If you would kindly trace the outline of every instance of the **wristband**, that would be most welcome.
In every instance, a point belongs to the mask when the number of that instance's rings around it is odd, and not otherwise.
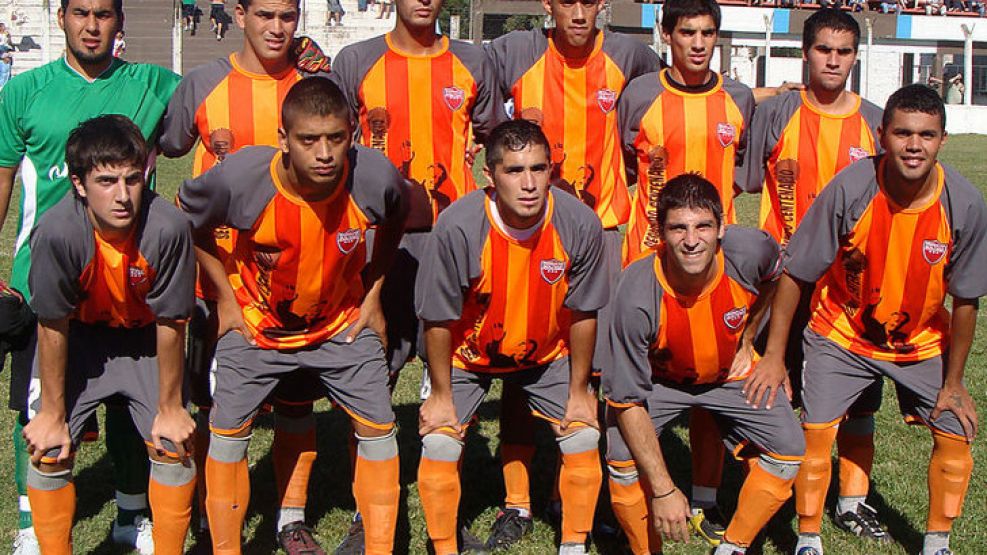
[[[662,499],[667,497],[674,493],[678,488],[674,486],[672,486],[674,487],[667,492],[663,494],[659,495],[652,495],[652,497],[651,498],[656,500],[658,499]]]

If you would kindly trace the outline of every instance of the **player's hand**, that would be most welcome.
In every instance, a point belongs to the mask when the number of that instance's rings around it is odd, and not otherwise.
[[[245,322],[241,308],[235,299],[217,301],[217,313],[218,321],[217,340],[223,337],[231,331],[239,333],[252,345],[256,345],[252,334]]]
[[[459,422],[451,395],[440,395],[433,392],[422,404],[419,411],[419,435],[424,436],[441,428],[450,428],[462,437],[462,427]]]
[[[688,500],[681,491],[676,488],[671,494],[660,498],[652,497],[650,501],[652,513],[654,520],[653,524],[657,532],[666,540],[687,542],[690,536],[688,523],[691,512]],[[665,492],[658,492],[659,496]]]
[[[748,404],[752,405],[756,409],[763,405],[765,409],[771,409],[774,404],[775,399],[780,389],[784,389],[789,399],[793,398],[787,370],[783,361],[780,357],[773,357],[767,356],[755,365],[742,390]]]
[[[368,328],[377,334],[382,344],[384,350],[386,353],[387,345],[386,320],[379,300],[368,296],[364,301],[360,308],[359,317],[350,329],[346,337],[346,343],[352,343],[357,338],[359,334],[364,328]]]
[[[743,378],[751,369],[753,365],[754,355],[754,350],[752,345],[741,343],[732,361],[730,370],[727,377],[728,380]]]
[[[483,149],[482,145],[475,144],[470,147],[467,147],[465,154],[465,160],[468,166],[471,167],[475,164],[476,155]]]
[[[296,68],[301,71],[308,73],[330,72],[330,58],[326,55],[315,41],[308,37],[301,36],[294,39],[292,46],[292,52]]]
[[[191,454],[191,441],[195,428],[195,423],[187,411],[181,407],[160,409],[152,424],[151,435],[153,446],[159,455],[170,455],[163,443],[162,439],[167,439],[173,444],[179,459],[184,462]]]
[[[793,91],[800,91],[805,89],[805,86],[801,83],[784,81],[781,85],[776,88],[776,95],[780,95],[786,92]]]
[[[63,463],[71,457],[71,439],[67,423],[64,416],[46,412],[42,410],[36,414],[22,430],[22,434],[27,446],[32,462],[36,464],[40,462],[43,456],[52,449],[60,449],[57,459],[57,463]]]
[[[580,422],[596,429],[599,429],[597,418],[598,399],[594,393],[588,389],[584,390],[570,390],[564,417],[560,422],[560,428],[564,431],[576,422]]]
[[[972,441],[977,434],[978,420],[975,404],[966,387],[962,384],[957,386],[944,385],[940,391],[934,408],[931,413],[931,418],[934,423],[944,411],[951,411],[958,419],[964,431],[967,441]]]

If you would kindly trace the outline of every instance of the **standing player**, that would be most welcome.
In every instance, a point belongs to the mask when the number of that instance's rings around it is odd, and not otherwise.
[[[809,284],[818,283],[809,324],[804,333],[802,419],[807,445],[806,459],[796,483],[796,509],[800,518],[797,551],[800,555],[822,554],[819,525],[831,473],[830,454],[839,423],[852,405],[872,383],[887,377],[894,381],[905,421],[929,426],[934,444],[929,469],[929,511],[922,555],[947,555],[951,522],[960,515],[973,464],[970,444],[977,430],[977,412],[962,379],[974,332],[979,298],[987,292],[982,273],[987,260],[987,206],[978,190],[953,170],[937,162],[937,155],[945,140],[945,110],[940,96],[924,85],[908,85],[889,97],[878,133],[884,154],[853,165],[836,176],[817,198],[787,245],[790,259],[773,304],[769,341],[760,365],[772,388],[785,379],[784,355],[792,318],[802,295],[810,294]],[[952,314],[943,305],[946,295],[952,296]]]
[[[194,305],[194,254],[188,222],[173,205],[145,188],[145,168],[149,150],[139,128],[122,115],[107,115],[84,122],[68,136],[65,158],[74,190],[47,213],[31,237],[35,263],[30,270],[31,303],[39,318],[35,375],[41,380],[40,407],[32,403],[32,419],[22,430],[33,463],[28,473],[28,491],[41,550],[46,554],[70,554],[75,501],[72,466],[88,418],[94,415],[99,404],[114,396],[123,397],[147,447],[151,462],[149,495],[156,522],[153,532],[155,554],[183,554],[195,482],[195,466],[187,458],[194,423],[185,408],[182,392],[185,323]]]
[[[688,538],[689,503],[670,478],[657,441],[664,427],[686,410],[701,407],[711,412],[724,427],[725,437],[737,455],[753,450],[747,457],[749,473],[740,492],[736,513],[714,554],[743,554],[761,529],[789,497],[804,451],[804,441],[786,396],[768,401],[761,411],[759,399],[750,396],[760,379],[752,341],[783,267],[780,246],[764,232],[724,225],[719,193],[710,181],[690,172],[669,180],[657,198],[656,214],[660,244],[656,252],[639,259],[622,273],[615,297],[611,332],[614,366],[603,373],[603,385],[614,426],[608,426],[608,456],[612,503],[636,554],[660,553],[661,545],[651,526],[667,538],[684,541]]]
[[[601,227],[593,212],[568,195],[550,189],[550,145],[539,127],[528,121],[510,121],[497,126],[487,143],[485,174],[491,186],[466,196],[440,218],[429,242],[416,291],[416,308],[423,321],[432,392],[421,407],[419,428],[423,444],[418,483],[429,536],[437,555],[457,554],[456,525],[460,493],[459,463],[463,448],[464,429],[480,405],[495,376],[517,384],[527,396],[531,412],[551,424],[562,454],[560,483],[563,511],[560,554],[586,553],[585,542],[591,527],[602,474],[599,462],[596,397],[588,386],[596,334],[596,312],[608,301],[609,287],[605,277]]]
[[[123,21],[122,0],[61,0],[57,18],[66,38],[65,57],[11,79],[0,94],[0,182],[0,226],[5,221],[18,167],[22,170],[20,216],[10,285],[29,299],[28,275],[33,252],[28,240],[39,218],[70,190],[71,184],[65,162],[65,142],[70,132],[81,122],[105,113],[121,113],[137,124],[149,145],[157,139],[160,120],[180,77],[158,66],[128,63],[112,57],[112,42]],[[134,546],[144,555],[154,552],[147,510],[148,464],[144,446],[125,406],[109,403],[106,418],[107,450],[115,466],[117,517],[113,526],[113,541]],[[15,542],[24,554],[37,553],[26,487],[27,457],[20,429],[27,421],[28,391],[35,348],[33,338],[23,350],[12,353],[12,377],[9,406],[18,413],[14,431],[15,478],[20,496],[20,531]],[[148,181],[154,187],[153,163],[149,169]]]
[[[787,243],[815,198],[836,173],[852,163],[877,153],[876,130],[880,123],[882,109],[846,89],[846,83],[857,57],[861,29],[851,15],[838,9],[826,8],[817,11],[805,21],[803,32],[803,56],[808,68],[808,84],[804,91],[783,94],[759,105],[752,121],[745,190],[752,193],[764,191],[759,225],[783,245]],[[880,406],[883,383],[875,382],[851,409],[848,418],[840,424],[837,439],[840,457],[840,492],[834,519],[837,526],[856,535],[883,541],[888,537],[877,520],[875,511],[866,502],[874,451],[874,415]],[[800,392],[802,363],[802,333],[809,320],[811,295],[805,294],[796,312],[786,352],[786,361],[794,391]],[[803,528],[819,530],[822,514],[804,516]]]
[[[391,553],[399,498],[397,445],[388,389],[388,372],[382,347],[383,320],[379,301],[383,275],[400,239],[404,218],[400,177],[386,158],[368,148],[351,146],[353,124],[343,94],[329,79],[309,78],[294,85],[283,101],[279,148],[247,147],[199,178],[184,183],[178,198],[194,224],[200,267],[217,289],[220,338],[216,350],[216,380],[210,424],[212,433],[206,467],[208,513],[214,553],[240,553],[240,532],[249,497],[246,453],[254,414],[276,386],[294,372],[316,378],[327,388],[329,397],[349,414],[356,434],[357,452],[353,491],[359,508],[366,514],[366,553]],[[237,230],[236,244],[226,266],[216,257],[214,228],[223,224]],[[368,265],[364,236],[368,227],[378,226],[377,240]]]
[[[665,182],[682,173],[697,172],[715,185],[720,194],[726,224],[734,223],[733,197],[738,190],[735,167],[740,165],[746,148],[747,133],[754,107],[754,97],[747,86],[709,70],[722,16],[715,0],[673,0],[666,3],[662,14],[661,29],[663,40],[672,47],[672,67],[642,76],[630,83],[620,99],[618,113],[628,173],[636,181],[637,187],[624,244],[624,265],[655,249],[660,239],[657,218],[657,197]],[[721,479],[724,455],[715,423],[706,410],[693,410],[690,417],[690,439],[694,472],[692,494],[694,517],[692,523],[697,532],[712,545],[716,545],[723,533],[725,520],[718,509],[716,498]]]

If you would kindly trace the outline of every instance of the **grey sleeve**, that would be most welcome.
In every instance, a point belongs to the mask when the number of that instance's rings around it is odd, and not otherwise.
[[[657,53],[647,45],[622,33],[606,31],[603,48],[609,57],[617,62],[624,74],[624,78],[628,82],[641,75],[659,70],[662,66],[661,60]]]
[[[882,125],[883,110],[866,99],[862,99],[860,109],[861,114],[867,125],[874,139],[875,144],[876,154],[882,154],[884,150],[880,143],[877,130]]]
[[[761,192],[765,180],[766,164],[780,138],[781,133],[791,115],[800,103],[800,100],[793,100],[792,95],[798,97],[800,93],[794,92],[769,99],[756,107],[750,123],[747,145],[746,159],[743,165],[744,169],[742,179],[738,174],[738,182],[741,188],[746,192],[754,194]]]
[[[71,206],[78,202],[73,196],[68,196],[43,216],[31,236],[32,263],[29,272],[29,286],[32,294],[30,305],[41,320],[56,320],[70,316],[75,310],[80,300],[79,278],[95,254],[95,247],[92,229],[87,224],[87,217],[81,207]]]
[[[823,190],[813,203],[786,246],[786,251],[788,258],[785,270],[789,275],[803,282],[812,283],[818,281],[826,272],[835,260],[838,253],[841,238],[852,224],[852,216],[848,211],[848,199],[847,190],[849,186],[848,175],[851,179],[862,172],[845,170],[836,176]],[[850,167],[861,166],[873,170],[871,164],[860,164]]]
[[[751,124],[753,117],[755,105],[753,94],[750,88],[731,79],[724,78],[724,87],[734,100],[741,112],[744,122],[744,128],[739,139],[735,155],[735,164],[737,168],[735,175],[734,190],[740,189],[745,180],[745,164],[747,160],[747,153],[751,132]]]
[[[735,225],[727,226],[724,238],[721,243],[726,261],[726,270],[729,275],[748,290],[756,294],[760,285],[778,279],[784,268],[783,251],[777,242],[767,233],[761,230]]]
[[[553,217],[562,235],[563,243],[570,252],[571,262],[568,278],[568,288],[564,305],[571,310],[586,312],[597,311],[606,305],[610,297],[610,292],[607,269],[604,265],[603,242],[603,231],[599,218],[585,205],[568,195],[553,195],[557,203]],[[571,222],[565,221],[571,218]]]
[[[270,176],[270,164],[274,149],[270,147],[246,147],[227,157],[225,161],[196,178],[185,180],[178,191],[178,203],[192,224],[193,229],[214,228],[218,226],[227,226],[241,230],[250,229],[276,191]]]
[[[194,307],[194,301],[196,266],[189,222],[179,210],[157,195],[151,203],[145,228],[142,238],[141,250],[156,273],[154,282],[146,297],[146,302],[156,317],[163,319],[183,320],[189,317]],[[145,241],[150,242],[145,247]]]
[[[332,70],[329,76],[340,88],[343,92],[351,109],[354,120],[358,117],[360,104],[359,93],[363,78],[373,62],[386,52],[387,46],[383,36],[347,46],[340,51],[332,62]]]
[[[212,91],[228,74],[231,68],[227,59],[220,59],[194,70],[182,79],[170,100],[162,122],[162,132],[158,142],[163,154],[169,157],[179,157],[188,153],[194,146],[199,137],[195,117],[199,106]]]
[[[490,60],[496,83],[504,100],[511,98],[511,89],[515,82],[523,76],[544,53],[548,43],[542,30],[534,29],[529,31],[513,31],[492,41],[486,49],[487,55]]]
[[[428,237],[425,250],[425,255],[420,262],[418,275],[415,286],[415,301],[416,313],[421,320],[429,322],[454,321],[461,317],[465,293],[470,281],[468,239],[460,227],[437,224]],[[446,209],[440,216],[439,222],[442,223],[442,218],[450,210]]]
[[[957,298],[974,299],[987,295],[987,215],[987,207],[981,194],[974,186],[952,169],[943,164],[948,189],[953,237],[953,246],[945,274],[947,281],[949,294]]]
[[[640,131],[641,120],[651,105],[663,91],[658,78],[658,72],[643,75],[635,79],[625,88],[618,101],[618,124],[628,183],[637,184],[637,155],[635,142]]]
[[[462,58],[473,75],[476,85],[476,96],[471,115],[473,133],[477,144],[483,144],[493,129],[507,118],[503,107],[504,101],[501,89],[497,82],[497,78],[493,63],[484,53],[481,49],[468,45],[471,50],[475,50]]]
[[[657,283],[653,272],[654,254],[637,261],[624,270],[620,276],[613,300],[612,320],[609,335],[612,358],[612,367],[603,369],[601,379],[605,398],[613,404],[645,404],[652,389],[652,370],[649,358],[649,349],[657,337],[659,317],[659,295]]]
[[[393,218],[405,219],[407,209],[403,197],[406,185],[397,170],[387,158],[377,150],[358,145],[354,145],[350,152],[351,168],[353,168],[351,191],[355,200],[372,225],[379,225]]]

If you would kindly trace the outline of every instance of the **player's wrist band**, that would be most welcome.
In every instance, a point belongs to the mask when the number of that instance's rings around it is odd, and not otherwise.
[[[662,499],[667,497],[674,493],[678,488],[674,486],[669,491],[663,494],[659,495],[652,495],[652,499]]]

